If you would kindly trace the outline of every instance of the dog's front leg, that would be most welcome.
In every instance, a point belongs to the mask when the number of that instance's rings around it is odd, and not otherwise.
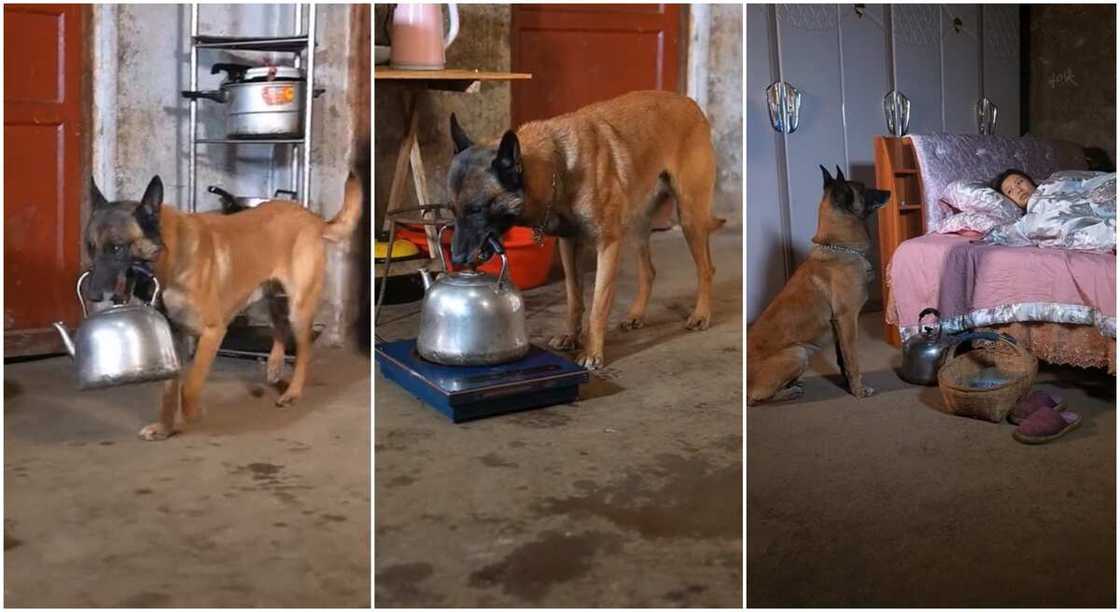
[[[208,326],[203,331],[199,338],[193,362],[182,383],[182,412],[184,419],[188,421],[196,419],[201,416],[199,401],[201,390],[227,329],[223,326]]]
[[[838,352],[838,362],[842,362],[841,368],[848,382],[850,392],[858,398],[869,397],[874,393],[874,388],[863,385],[858,357],[858,310],[850,314],[837,314],[831,321]]]
[[[567,351],[576,349],[579,345],[584,310],[582,278],[578,268],[576,238],[559,238],[559,250],[564,272],[567,303],[567,324],[566,333],[554,336],[548,340],[549,346],[555,349]]]
[[[175,424],[175,418],[178,411],[180,398],[180,382],[178,377],[165,381],[162,388],[160,415],[159,421],[148,425],[141,429],[138,435],[142,439],[148,441],[156,441],[165,439],[176,433]]]
[[[577,363],[588,369],[596,369],[604,365],[603,349],[608,318],[613,301],[621,242],[617,238],[608,241],[604,238],[597,249],[597,264],[593,300],[589,323],[589,331],[584,353],[577,359]]]

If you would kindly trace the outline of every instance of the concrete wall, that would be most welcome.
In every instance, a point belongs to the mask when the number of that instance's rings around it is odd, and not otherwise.
[[[1114,165],[1116,158],[1116,6],[1112,5],[1047,4],[1028,6],[1029,37],[1029,134],[1068,140],[1086,147],[1097,147],[1104,150]]]
[[[189,106],[179,92],[189,88],[190,10],[187,5],[97,5],[94,12],[94,174],[107,198],[138,198],[152,175],[160,174],[165,186],[165,201],[185,210],[188,206]],[[329,218],[340,209],[344,183],[355,156],[354,130],[360,128],[359,113],[368,113],[368,108],[355,109],[354,89],[368,83],[368,76],[352,71],[351,10],[349,5],[321,5],[318,10],[315,86],[328,89],[315,103],[311,173],[311,209]],[[198,160],[198,211],[219,210],[219,200],[204,189],[215,184],[239,195],[267,195],[290,184],[287,146],[200,146]],[[221,35],[275,35],[292,33],[294,27],[294,5],[201,5],[200,32]],[[318,320],[328,324],[327,340],[339,341],[347,302],[355,299],[349,259],[332,248],[327,283]],[[208,74],[212,63],[238,61],[243,63],[290,62],[290,54],[231,53],[222,51],[201,51],[199,57],[199,89],[217,89],[222,77]],[[200,135],[224,137],[225,106],[199,101]]]
[[[454,112],[470,135],[477,139],[499,136],[510,124],[510,88],[507,82],[483,83],[478,93],[431,92],[421,97],[419,140],[427,172],[429,196],[434,203],[447,202],[446,172],[452,155],[452,146],[448,130],[449,115]],[[508,5],[459,5],[461,35],[447,50],[447,65],[456,68],[476,68],[480,70],[505,71],[510,70],[510,9]],[[406,128],[401,84],[380,80],[375,87],[374,123],[375,191],[376,227],[380,227],[387,204],[391,181],[401,139]],[[384,42],[384,26],[389,8],[384,5],[375,5],[375,37],[379,43]],[[407,187],[406,207],[416,204],[410,178]]]
[[[716,149],[719,167],[714,207],[718,216],[728,219],[728,227],[741,228],[743,221],[742,139],[743,135],[743,102],[742,97],[743,59],[742,48],[742,5],[713,5],[709,8],[710,14],[708,41],[707,98],[705,106],[713,131],[713,143]]]

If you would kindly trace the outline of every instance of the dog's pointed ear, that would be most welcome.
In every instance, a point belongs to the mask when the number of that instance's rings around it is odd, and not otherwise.
[[[837,164],[836,168],[837,172],[835,180],[841,182],[846,182],[846,179],[840,167]]]
[[[450,117],[450,132],[454,145],[455,153],[457,154],[470,147],[474,144],[462,128],[457,120],[456,114],[452,113]]]
[[[503,135],[499,146],[497,155],[491,165],[504,188],[511,191],[519,190],[522,185],[522,167],[519,141],[514,131],[510,130]]]
[[[872,189],[865,192],[865,201],[869,202],[873,210],[876,209],[886,204],[890,198],[890,191]]]
[[[823,178],[823,186],[828,187],[833,181],[833,179],[829,172],[823,165],[819,165],[822,172]]]
[[[94,177],[90,176],[91,200],[92,208],[95,210],[108,207],[109,203],[97,186]]]
[[[163,183],[158,175],[152,178],[147,187],[136,210],[137,215],[142,215],[157,218],[160,212],[163,201]]]

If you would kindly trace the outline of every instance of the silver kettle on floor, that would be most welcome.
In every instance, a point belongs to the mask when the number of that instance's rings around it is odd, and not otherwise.
[[[62,322],[54,322],[54,326],[61,336],[67,351],[76,363],[79,390],[85,390],[168,379],[177,376],[180,371],[180,362],[168,321],[154,306],[160,291],[158,280],[152,277],[156,287],[149,303],[113,305],[89,316],[81,290],[82,283],[91,273],[87,271],[80,276],[77,283],[78,298],[83,310],[83,319],[73,338]]]
[[[518,288],[507,278],[508,260],[504,248],[497,239],[490,238],[490,245],[501,258],[502,264],[498,278],[474,270],[444,273],[434,278],[426,268],[420,270],[425,288],[421,309],[420,329],[416,345],[418,354],[426,360],[445,365],[462,366],[492,365],[516,360],[526,355],[530,347],[526,328],[524,303]],[[446,270],[450,270],[442,250],[442,232],[451,226],[444,226],[439,233],[440,256]]]
[[[937,385],[937,373],[945,360],[950,348],[956,344],[950,337],[943,338],[939,311],[931,307],[921,311],[919,315],[919,333],[906,341],[902,348],[902,364],[899,374],[904,381],[918,385]],[[933,315],[935,323],[929,326],[923,325],[922,320],[928,315]]]

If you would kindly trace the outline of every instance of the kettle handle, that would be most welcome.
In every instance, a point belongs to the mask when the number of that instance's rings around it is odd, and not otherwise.
[[[156,275],[140,265],[134,265],[131,269],[135,272],[144,274],[152,280],[155,286],[152,296],[148,302],[148,306],[155,307],[156,302],[161,291],[161,285]]]
[[[920,312],[918,319],[918,325],[920,330],[922,319],[931,314],[936,318],[936,328],[937,336],[940,336],[941,332],[941,316],[939,311],[935,308],[931,307],[927,307]]]
[[[492,235],[488,237],[489,244],[492,250],[501,257],[502,263],[496,286],[501,287],[505,278],[507,277],[508,263],[508,258],[504,246],[499,239],[498,239]]]
[[[93,271],[87,270],[79,276],[75,288],[78,299],[82,309],[83,319],[88,318],[88,313],[85,301],[81,291],[82,284],[85,280]],[[134,266],[133,270],[145,273],[149,276],[155,285],[155,289],[147,305],[154,308],[157,299],[161,291],[161,286],[156,276],[139,267]]]
[[[452,270],[448,263],[444,252],[442,236],[444,231],[454,226],[450,223],[441,226],[437,232],[437,236],[436,245],[438,249],[440,259],[443,269],[446,273],[450,273]]]
[[[82,274],[79,277],[76,284],[76,293],[82,309],[83,319],[87,318],[88,314],[84,298],[81,291],[81,287],[83,282],[92,272],[87,270]]]

